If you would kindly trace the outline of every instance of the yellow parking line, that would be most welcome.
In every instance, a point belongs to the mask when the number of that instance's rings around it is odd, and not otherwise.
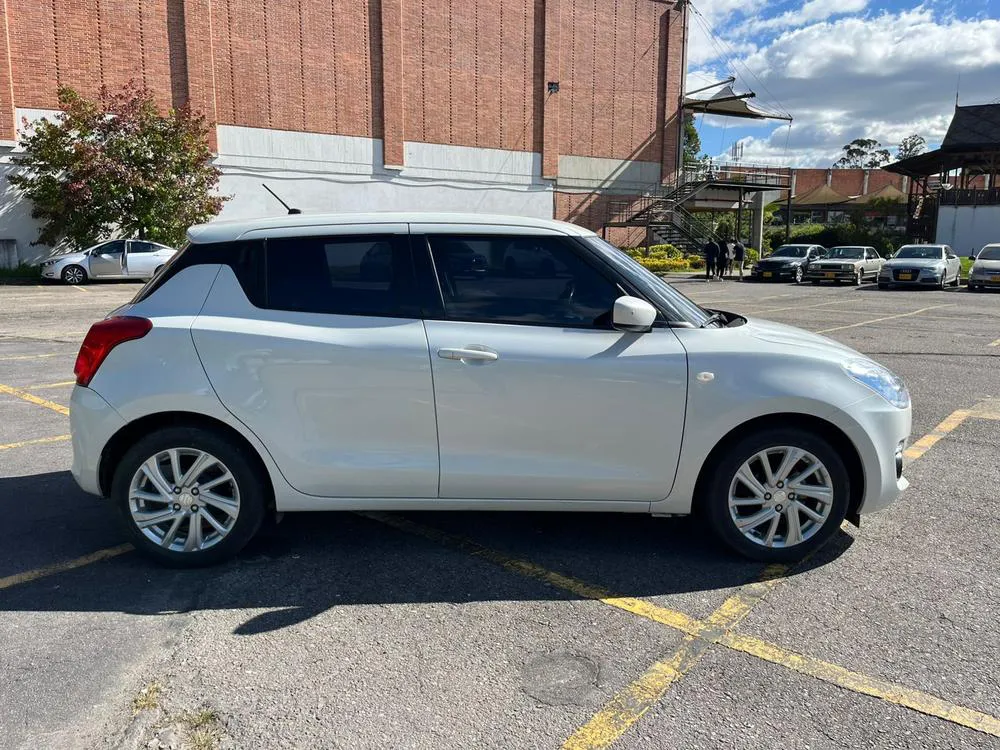
[[[721,637],[720,644],[726,647],[815,678],[848,690],[877,698],[984,733],[1000,737],[1000,720],[996,717],[955,704],[933,695],[878,678],[849,670],[840,666],[809,656],[796,653],[754,637],[728,632]]]
[[[75,385],[75,379],[70,381],[65,381],[54,383],[26,386],[24,390],[33,391],[44,389],[49,389]]]
[[[997,339],[989,344],[988,346],[992,347],[996,347],[1000,346],[1000,339]]]
[[[89,290],[81,286],[77,285],[74,285],[71,287],[81,292],[84,292],[89,293]]]
[[[944,420],[928,434],[924,436],[907,448],[904,452],[904,457],[912,461],[918,459],[944,437],[955,429],[967,418],[974,413],[968,410],[956,410]]]
[[[868,325],[874,323],[895,319],[913,316],[934,309],[938,309],[946,307],[955,306],[954,304],[944,304],[931,306],[906,313],[887,316],[851,324],[815,331],[817,333],[826,333]]]
[[[53,443],[66,441],[70,439],[71,435],[59,435],[59,436],[40,438],[5,444],[0,444],[0,451],[34,445]]]
[[[0,384],[0,393],[8,394],[29,402],[52,410],[67,416],[69,415],[69,408],[43,398],[38,397],[23,390]]]
[[[70,560],[46,566],[33,570],[15,574],[0,579],[0,590],[26,583],[48,576],[78,568],[128,552],[133,549],[132,544],[125,544],[104,549]]]

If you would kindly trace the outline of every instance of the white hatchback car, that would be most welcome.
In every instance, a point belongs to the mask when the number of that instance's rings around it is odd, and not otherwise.
[[[79,353],[71,410],[75,478],[84,490],[110,497],[122,514],[129,537],[140,550],[169,565],[203,565],[229,557],[249,541],[268,512],[328,510],[472,510],[617,511],[669,516],[701,512],[725,543],[746,556],[767,561],[794,561],[817,547],[848,519],[886,507],[906,486],[901,463],[911,424],[909,392],[893,373],[843,344],[787,326],[704,309],[586,229],[555,221],[481,215],[369,214],[332,216],[292,216],[194,226],[189,245],[134,300],[91,328]],[[511,247],[523,252],[526,237],[551,275],[526,275],[503,268]],[[485,273],[455,274],[447,253],[458,246],[488,259]]]
[[[177,253],[176,249],[157,243],[141,240],[124,240],[118,239],[97,244],[81,252],[64,254],[45,261],[41,265],[42,278],[60,280],[68,284],[77,285],[93,279],[150,279]]]

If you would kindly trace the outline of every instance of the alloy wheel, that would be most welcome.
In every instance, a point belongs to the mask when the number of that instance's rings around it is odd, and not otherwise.
[[[834,502],[834,488],[830,474],[825,465],[811,453],[793,446],[775,446],[758,452],[744,462],[731,481],[728,502],[730,517],[736,528],[749,540],[764,547],[787,548],[803,543],[818,533],[830,517]]]
[[[862,269],[858,269],[856,276],[856,285],[859,286],[863,285],[864,277],[864,273]]]
[[[205,451],[180,447],[160,451],[141,464],[134,474],[129,486],[128,507],[133,522],[144,536],[164,549],[176,552],[195,552],[214,547],[232,531],[240,512],[240,492],[233,474],[220,460]]]
[[[797,266],[795,273],[795,283],[801,283],[803,278],[803,271],[801,266]]]
[[[75,266],[69,266],[63,273],[63,278],[66,283],[73,285],[77,285],[82,283],[84,276],[83,270]]]

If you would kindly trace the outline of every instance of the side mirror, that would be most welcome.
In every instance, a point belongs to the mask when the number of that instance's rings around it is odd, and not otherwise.
[[[976,260],[976,256],[974,254],[969,256],[969,260],[973,262],[977,261]]]
[[[634,297],[624,296],[615,300],[612,317],[613,326],[619,330],[633,332],[646,332],[651,328],[656,318],[656,309],[646,301]]]

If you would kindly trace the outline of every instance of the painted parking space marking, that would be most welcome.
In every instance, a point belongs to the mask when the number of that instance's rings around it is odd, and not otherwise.
[[[28,402],[50,409],[66,416],[69,416],[69,408],[46,399],[36,396],[21,389],[1,384],[0,385],[0,393],[7,394],[21,399]]]
[[[58,353],[49,353],[29,355],[8,356],[0,357],[0,361],[21,361],[62,356],[71,356],[69,352],[64,353],[60,352]]]
[[[938,309],[955,306],[954,304],[945,304],[941,305],[936,305],[923,308],[914,311],[882,317],[856,323],[829,328],[815,331],[815,333],[823,334],[848,329],[869,325],[875,323],[918,315],[929,310]]]
[[[69,381],[65,381],[53,383],[34,385],[22,387],[24,391],[34,391],[48,389],[58,388],[75,385],[75,381],[71,380]]]
[[[4,444],[0,444],[0,451],[30,446],[63,442],[70,440],[71,436],[69,434],[56,436],[39,438]]]
[[[131,544],[124,544],[104,549],[70,560],[64,561],[32,570],[11,575],[0,579],[0,590],[23,584],[56,574],[83,567],[94,563],[121,555],[134,549]]]
[[[943,438],[962,424],[964,420],[973,415],[975,411],[965,410],[956,410],[946,418],[929,433],[915,442],[904,451],[904,457],[912,461],[918,459]]]
[[[1000,339],[997,339],[989,344],[988,346],[993,347],[1000,347]]]
[[[790,311],[804,309],[809,309],[822,308],[837,305],[847,304],[856,302],[852,299],[848,299],[808,305],[797,305],[774,308],[768,308],[750,311],[752,315],[758,315],[766,313],[771,313],[785,311]],[[754,303],[748,303],[744,306],[751,307],[755,307]]]

